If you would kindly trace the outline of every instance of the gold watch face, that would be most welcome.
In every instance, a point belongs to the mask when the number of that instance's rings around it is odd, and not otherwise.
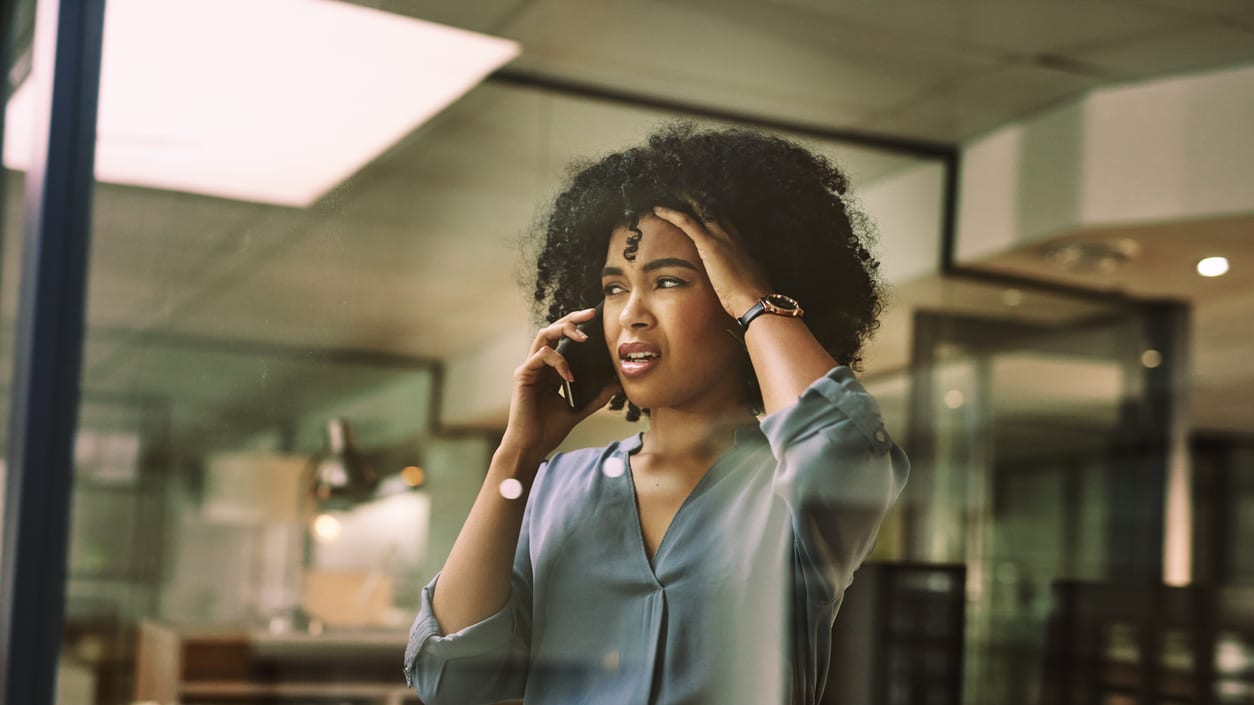
[[[765,309],[774,314],[788,316],[800,316],[803,312],[798,302],[792,298],[779,294],[771,294],[761,299]]]

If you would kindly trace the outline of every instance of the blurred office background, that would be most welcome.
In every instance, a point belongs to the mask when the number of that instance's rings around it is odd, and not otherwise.
[[[441,565],[475,496],[506,419],[511,374],[533,336],[518,239],[556,189],[569,162],[634,143],[666,119],[758,127],[800,139],[843,164],[877,227],[893,300],[861,374],[914,463],[910,484],[840,615],[830,703],[1254,703],[1254,165],[1254,5],[1248,0],[671,1],[451,0],[109,0],[105,17],[89,267],[57,694],[58,703],[413,702],[400,680],[400,653],[421,587]],[[48,0],[12,4],[0,284],[1,445],[7,450],[13,379],[31,144],[38,144],[36,8]],[[604,444],[636,430],[605,411],[579,428],[567,445]],[[315,496],[312,479],[352,478],[362,468],[379,479]]]

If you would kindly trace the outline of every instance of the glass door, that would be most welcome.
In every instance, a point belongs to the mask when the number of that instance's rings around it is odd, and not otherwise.
[[[915,312],[910,399],[910,448],[914,468],[908,489],[905,552],[911,559],[933,563],[964,563],[967,568],[964,703],[1041,702],[1051,677],[1049,651],[1069,648],[1051,635],[1051,625],[1063,617],[1054,594],[1073,583],[1160,585],[1166,576],[1187,580],[1188,517],[1172,511],[1182,500],[1187,513],[1187,484],[1167,492],[1186,470],[1175,463],[1182,440],[1174,380],[1185,367],[1182,352],[1188,311],[1176,306],[1147,305],[959,283],[954,297],[965,304]]]

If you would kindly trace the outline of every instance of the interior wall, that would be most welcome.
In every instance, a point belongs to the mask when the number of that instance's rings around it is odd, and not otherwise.
[[[1254,210],[1254,110],[1254,67],[1245,67],[1126,85],[1095,91],[1083,99],[999,129],[963,147],[955,260],[970,262],[1063,232],[1086,228],[1195,219],[1245,213]]]

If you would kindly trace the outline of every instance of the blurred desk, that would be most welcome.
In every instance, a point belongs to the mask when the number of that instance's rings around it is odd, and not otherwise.
[[[1247,586],[1192,585],[1184,587],[1059,580],[1054,583],[1054,611],[1051,617],[1043,703],[1050,705],[1071,705],[1075,703],[1177,703],[1193,705],[1244,704],[1254,702],[1254,589]]]
[[[136,670],[135,699],[140,702],[154,702],[162,705],[208,703],[293,703],[351,703],[355,705],[421,705],[415,693],[405,686],[400,666],[407,638],[406,631],[332,630],[316,635],[300,632],[273,633],[256,628],[179,625],[145,620],[140,627]]]
[[[962,690],[966,597],[966,565],[894,562],[890,563],[864,562],[846,593],[832,631],[832,649],[828,679],[821,701],[822,705],[900,705],[919,702],[931,705],[961,705]]]

